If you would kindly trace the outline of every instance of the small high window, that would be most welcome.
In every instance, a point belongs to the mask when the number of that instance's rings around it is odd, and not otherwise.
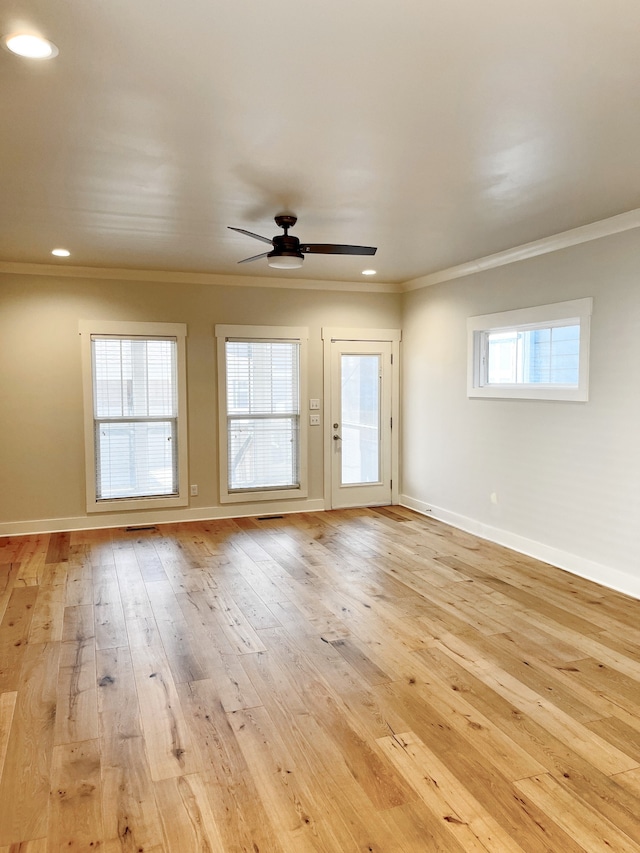
[[[482,397],[587,401],[588,397],[588,367],[589,335],[592,298],[585,298],[566,302],[469,318],[468,323],[469,346],[468,397]]]

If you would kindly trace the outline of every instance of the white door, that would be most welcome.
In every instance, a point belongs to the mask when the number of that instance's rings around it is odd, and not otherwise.
[[[331,507],[338,508],[391,504],[392,500],[392,343],[388,341],[364,341],[330,340],[330,445]]]

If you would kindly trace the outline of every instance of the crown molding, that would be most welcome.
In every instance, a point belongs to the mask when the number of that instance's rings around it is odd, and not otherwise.
[[[401,293],[416,290],[549,253],[640,227],[640,207],[633,210],[470,261],[400,283],[320,280],[295,278],[246,276],[191,272],[92,267],[0,261],[0,274],[23,275],[110,280],[207,285],[231,287],[252,287],[373,293]]]
[[[406,292],[416,290],[531,258],[640,227],[640,209],[635,209],[612,217],[572,229],[455,266],[404,282],[401,286],[401,291]]]
[[[115,268],[88,267],[68,265],[9,262],[0,262],[0,274],[42,276],[62,278],[96,279],[118,281],[207,285],[231,287],[254,287],[305,290],[346,291],[372,293],[401,293],[401,285],[387,282],[372,282],[320,280],[294,278],[243,276],[188,272]]]

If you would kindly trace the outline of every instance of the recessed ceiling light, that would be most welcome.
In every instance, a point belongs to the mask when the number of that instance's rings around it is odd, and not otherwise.
[[[364,275],[375,275],[377,271],[372,269],[365,269],[367,270],[363,270],[362,273]]]
[[[29,34],[13,34],[2,37],[2,43],[10,51],[21,56],[34,59],[47,59],[55,57],[58,53],[58,48],[51,42],[41,37]]]
[[[70,252],[70,251],[62,248],[58,248],[53,250],[52,250],[51,254],[58,257],[69,257],[71,253]]]

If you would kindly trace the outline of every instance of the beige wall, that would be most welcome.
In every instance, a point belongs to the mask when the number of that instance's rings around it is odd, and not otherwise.
[[[640,357],[640,231],[634,230],[405,294],[403,329],[403,446],[404,450],[403,501],[447,521],[640,597],[640,396],[637,376]],[[573,299],[593,296],[590,361],[590,399],[585,403],[467,398],[467,317]]]
[[[64,529],[65,523],[56,524],[51,521],[85,517],[83,409],[78,320],[83,319],[178,322],[188,324],[187,355],[189,426],[189,481],[199,485],[199,496],[190,500],[190,509],[199,511],[218,506],[217,425],[217,400],[214,329],[215,323],[309,326],[309,396],[323,398],[321,327],[400,328],[400,297],[395,294],[166,283],[2,274],[0,278],[0,475],[0,532],[11,532],[12,522],[31,522],[29,529]],[[310,428],[310,499],[323,499],[322,427]],[[104,525],[106,519],[92,514],[87,524]],[[233,507],[233,512],[241,515],[241,507]],[[25,525],[12,525],[19,532]]]

